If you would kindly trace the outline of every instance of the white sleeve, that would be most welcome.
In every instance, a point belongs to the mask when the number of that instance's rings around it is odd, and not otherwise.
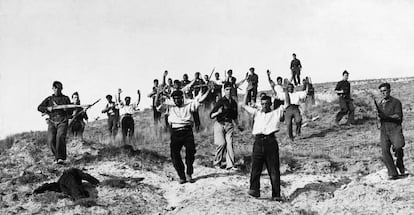
[[[255,115],[256,114],[258,110],[255,108],[248,106],[244,105],[243,108],[249,113],[253,115]]]
[[[301,100],[306,98],[307,94],[307,92],[305,91],[298,91],[300,92],[296,92],[299,98],[300,100],[301,98]]]
[[[276,94],[275,98],[280,100],[285,101],[285,93],[283,92],[281,93],[277,92],[277,96]]]
[[[164,104],[168,106],[175,106],[175,104],[173,100],[172,99],[168,99],[164,101]]]
[[[190,111],[192,112],[196,111],[199,106],[200,106],[200,101],[199,103],[198,99],[192,99],[194,100],[189,100],[189,104],[187,105],[190,105]]]

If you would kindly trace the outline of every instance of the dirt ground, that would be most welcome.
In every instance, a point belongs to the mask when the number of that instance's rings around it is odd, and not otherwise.
[[[151,116],[147,109],[136,116],[136,135],[130,146],[121,146],[119,141],[112,142],[105,136],[105,120],[88,123],[84,140],[68,137],[68,164],[60,166],[53,163],[51,153],[46,145],[45,132],[28,132],[12,136],[2,141],[0,159],[0,214],[259,214],[414,214],[414,178],[411,174],[407,177],[392,181],[387,179],[387,172],[382,162],[379,141],[379,131],[376,127],[375,111],[372,103],[366,95],[364,89],[376,90],[379,80],[352,82],[356,110],[357,125],[334,127],[332,121],[338,108],[336,104],[335,95],[331,93],[334,83],[328,83],[315,85],[317,92],[317,104],[309,109],[305,118],[302,136],[293,142],[286,141],[286,132],[283,128],[277,135],[280,149],[282,193],[286,201],[282,202],[271,201],[271,188],[268,176],[264,170],[261,182],[261,198],[253,198],[246,194],[249,185],[250,157],[253,140],[249,129],[235,134],[235,144],[236,162],[240,171],[230,171],[213,168],[212,163],[215,147],[211,136],[212,132],[207,117],[201,117],[204,124],[202,131],[195,134],[197,149],[194,176],[196,183],[178,184],[176,174],[169,157],[169,136],[160,128],[152,126]],[[92,197],[83,200],[73,201],[62,193],[50,192],[33,195],[33,190],[42,184],[55,181],[59,178],[64,170],[71,167],[77,167],[97,178],[101,182],[97,187],[84,183]],[[393,88],[392,94],[401,99],[404,106],[404,134],[406,142],[404,162],[409,173],[414,170],[414,126],[411,105],[414,101],[413,92],[414,79],[389,79]],[[249,119],[245,117],[243,122],[248,129]]]

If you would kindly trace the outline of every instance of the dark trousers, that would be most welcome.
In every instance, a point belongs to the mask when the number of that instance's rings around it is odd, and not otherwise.
[[[380,135],[382,154],[382,158],[384,163],[387,168],[389,176],[394,176],[398,175],[397,168],[399,169],[401,174],[405,169],[403,162],[403,158],[404,154],[403,151],[403,147],[405,144],[404,135],[403,137],[402,129],[401,125],[398,125],[394,123],[388,122],[383,122],[381,125],[381,131]],[[396,162],[394,166],[394,160],[392,155],[390,151],[391,147],[394,152],[396,157]]]
[[[161,121],[161,112],[158,111],[154,105],[152,108],[153,109],[153,113],[154,123],[157,124]]]
[[[295,86],[300,85],[300,79],[301,81],[300,76],[300,71],[294,70],[292,70],[292,74],[291,81],[293,80]]]
[[[192,176],[193,172],[193,165],[195,158],[196,149],[195,148],[194,138],[191,126],[185,129],[179,130],[173,128],[171,132],[171,138],[170,149],[172,162],[174,167],[179,175],[180,179],[186,179],[185,174],[185,167],[182,160],[181,155],[181,150],[184,145],[186,154],[185,158],[186,168],[187,166],[186,173]]]
[[[171,130],[171,126],[168,121],[168,114],[165,114],[164,117],[165,126],[165,130],[166,132]]]
[[[85,122],[84,124],[83,120],[75,120],[71,123],[70,128],[70,132],[71,132],[73,136],[82,136],[84,131],[85,126]]]
[[[340,111],[337,113],[336,118],[336,122],[339,123],[339,122],[343,117],[344,116],[348,114],[348,119],[347,123],[350,124],[350,123],[354,123],[354,111],[355,109],[353,103],[351,99],[346,99],[340,96],[339,99]]]
[[[274,135],[267,135],[269,136],[261,135],[256,135],[254,143],[252,157],[252,165],[250,181],[250,189],[259,192],[260,190],[260,178],[264,163],[266,165],[268,173],[270,177],[272,188],[272,197],[280,197],[280,175],[279,151],[278,144],[276,140]]]
[[[66,138],[68,125],[67,120],[66,122],[58,123],[50,122],[48,123],[48,127],[47,140],[50,147],[54,156],[55,156],[55,160],[61,159],[64,160],[66,159]]]
[[[285,122],[287,123],[287,127],[288,133],[289,138],[293,139],[294,138],[293,133],[293,124],[292,120],[294,119],[294,121],[296,125],[296,135],[301,135],[302,116],[301,115],[298,105],[290,105],[286,108],[285,117]]]
[[[201,123],[199,114],[198,109],[196,111],[192,112],[193,117],[194,121],[194,123],[196,131],[199,131],[200,129]]]
[[[123,141],[125,142],[126,138],[127,137],[132,138],[134,134],[134,121],[132,117],[133,116],[124,116],[122,119],[121,124]]]
[[[109,134],[113,136],[114,138],[117,134],[118,128],[118,116],[114,115],[110,115],[109,117],[108,115],[108,128]]]
[[[245,105],[249,105],[247,104],[251,103],[255,104],[256,103],[257,93],[257,88],[253,88],[248,90],[247,91],[247,98],[245,102],[246,102]]]

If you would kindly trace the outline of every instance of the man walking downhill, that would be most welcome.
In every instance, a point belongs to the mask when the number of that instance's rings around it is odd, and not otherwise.
[[[299,107],[300,103],[305,99],[308,93],[308,88],[304,91],[302,91],[294,92],[294,86],[292,83],[288,83],[287,86],[287,90],[289,97],[290,101],[288,105],[286,102],[286,94],[281,94],[283,95],[278,94],[275,96],[277,99],[285,101],[285,121],[287,124],[288,138],[289,136],[290,141],[294,141],[293,128],[293,119],[296,126],[296,134],[297,136],[301,136],[302,117]],[[284,82],[288,82],[287,78]],[[276,90],[273,90],[276,95]]]
[[[380,119],[381,124],[380,131],[380,137],[383,161],[388,171],[389,179],[392,180],[398,179],[405,175],[405,168],[403,162],[403,155],[404,157],[403,149],[405,142],[402,130],[402,124],[403,118],[402,105],[400,101],[396,98],[390,95],[391,87],[389,83],[383,83],[378,87],[381,93],[383,98],[378,105],[378,116]],[[390,151],[391,147],[396,157],[396,162],[394,165],[394,160],[392,155]],[[397,167],[399,172],[397,172]]]
[[[115,138],[117,134],[119,121],[119,108],[113,100],[112,102],[112,97],[111,95],[107,95],[106,98],[108,103],[107,103],[105,107],[102,111],[102,113],[106,113],[108,118],[107,121],[108,125],[108,129],[109,135],[113,138]]]
[[[237,105],[236,101],[231,97],[231,89],[232,87],[230,83],[226,82],[224,85],[224,97],[220,98],[217,103],[214,107],[210,114],[210,119],[216,119],[214,126],[214,142],[217,147],[215,156],[214,161],[214,166],[221,168],[222,162],[226,161],[226,170],[237,170],[235,167],[235,160],[233,144],[233,135],[234,127],[238,125],[237,118],[238,114]]]
[[[254,104],[256,103],[257,92],[258,84],[258,75],[254,73],[255,69],[252,67],[251,67],[247,75],[247,84],[248,82],[247,91],[247,98],[246,102],[248,102],[244,105],[248,105],[249,103]]]
[[[296,54],[294,52],[292,55],[293,59],[292,59],[290,67],[292,75],[290,82],[291,81],[293,80],[295,86],[301,85],[300,84],[300,75],[302,67],[300,60],[296,58]]]
[[[284,107],[281,106],[274,110],[271,110],[271,97],[267,96],[263,96],[261,99],[261,110],[245,105],[242,106],[247,112],[253,115],[254,119],[253,129],[252,132],[255,138],[252,155],[252,165],[250,181],[250,187],[248,191],[248,194],[254,197],[260,197],[260,178],[264,163],[265,164],[269,175],[272,187],[272,200],[278,201],[282,201],[280,189],[280,175],[279,150],[275,135],[276,132],[279,131],[280,122],[283,115]],[[289,94],[285,93],[285,97],[287,101],[289,105]]]
[[[345,70],[342,74],[343,78],[343,80],[339,81],[336,86],[334,91],[338,94],[339,98],[340,111],[337,114],[335,120],[335,125],[338,126],[341,119],[347,114],[348,114],[347,125],[354,124],[354,111],[355,109],[352,101],[353,101],[351,97],[351,88],[350,84],[348,80],[349,73]]]
[[[62,94],[63,87],[62,83],[58,81],[54,81],[52,85],[53,94],[45,99],[38,107],[38,111],[45,114],[49,115],[48,123],[47,142],[50,147],[55,158],[56,164],[63,164],[67,157],[66,148],[66,137],[68,125],[68,120],[72,113],[72,110],[68,109],[54,109],[54,106],[70,104],[71,103],[70,98]]]
[[[138,110],[138,106],[140,102],[141,96],[140,92],[141,91],[137,90],[138,99],[136,104],[132,103],[131,102],[131,97],[127,96],[125,98],[125,102],[122,102],[121,100],[118,101],[120,110],[121,119],[122,139],[124,144],[128,143],[127,142],[126,140],[131,141],[131,139],[134,135],[134,130],[135,126],[133,117],[134,113]],[[118,98],[120,99],[121,97],[121,89],[119,89],[118,94]]]
[[[192,128],[193,121],[192,120],[192,112],[196,111],[197,109],[207,96],[210,91],[209,89],[205,94],[197,96],[196,98],[184,101],[183,91],[177,90],[171,94],[172,99],[165,100],[158,108],[158,110],[167,108],[169,113],[169,122],[171,126],[171,139],[170,148],[173,165],[177,172],[179,177],[179,183],[182,184],[187,182],[193,183],[194,181],[192,177],[193,171],[193,163],[195,159],[196,147],[194,142],[194,138]],[[182,160],[180,151],[184,145],[186,152],[185,160],[186,166],[186,170]]]

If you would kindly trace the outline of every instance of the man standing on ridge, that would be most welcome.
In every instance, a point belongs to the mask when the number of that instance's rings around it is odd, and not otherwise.
[[[339,81],[336,86],[334,91],[338,94],[339,98],[340,111],[337,114],[335,120],[335,125],[338,126],[340,121],[344,115],[348,114],[347,125],[353,124],[354,122],[354,111],[355,109],[352,101],[353,101],[351,97],[351,88],[350,84],[348,80],[349,73],[345,70],[342,74],[343,78],[343,80]]]
[[[254,73],[255,69],[252,67],[251,67],[247,75],[247,84],[248,82],[247,91],[247,101],[246,99],[247,104],[244,105],[246,105],[250,103],[255,104],[256,102],[257,93],[258,83],[258,75]]]
[[[63,87],[62,83],[58,81],[54,81],[52,85],[53,94],[45,99],[38,107],[38,111],[45,114],[49,114],[47,137],[47,141],[53,153],[57,164],[63,164],[67,157],[66,148],[66,139],[68,124],[68,119],[71,117],[72,111],[71,109],[55,109],[56,106],[69,104],[71,103],[70,98],[62,94]]]
[[[300,60],[296,58],[296,54],[294,52],[292,55],[293,58],[290,65],[291,72],[292,74],[291,81],[291,83],[293,79],[293,81],[295,86],[301,85],[300,84],[300,75],[302,67]]]
[[[164,109],[168,109],[169,117],[169,122],[171,126],[171,144],[170,142],[171,157],[173,165],[177,172],[179,177],[179,183],[182,184],[187,182],[193,183],[194,179],[192,178],[193,170],[193,165],[196,151],[192,127],[193,122],[192,117],[192,112],[196,111],[200,105],[206,98],[211,89],[209,89],[205,94],[201,95],[200,94],[194,99],[189,99],[185,101],[184,98],[183,91],[179,90],[174,91],[171,96],[172,99],[167,99],[156,108],[159,110]],[[186,171],[180,152],[183,146],[186,148],[186,157],[185,155]],[[157,97],[161,95],[158,93]]]

